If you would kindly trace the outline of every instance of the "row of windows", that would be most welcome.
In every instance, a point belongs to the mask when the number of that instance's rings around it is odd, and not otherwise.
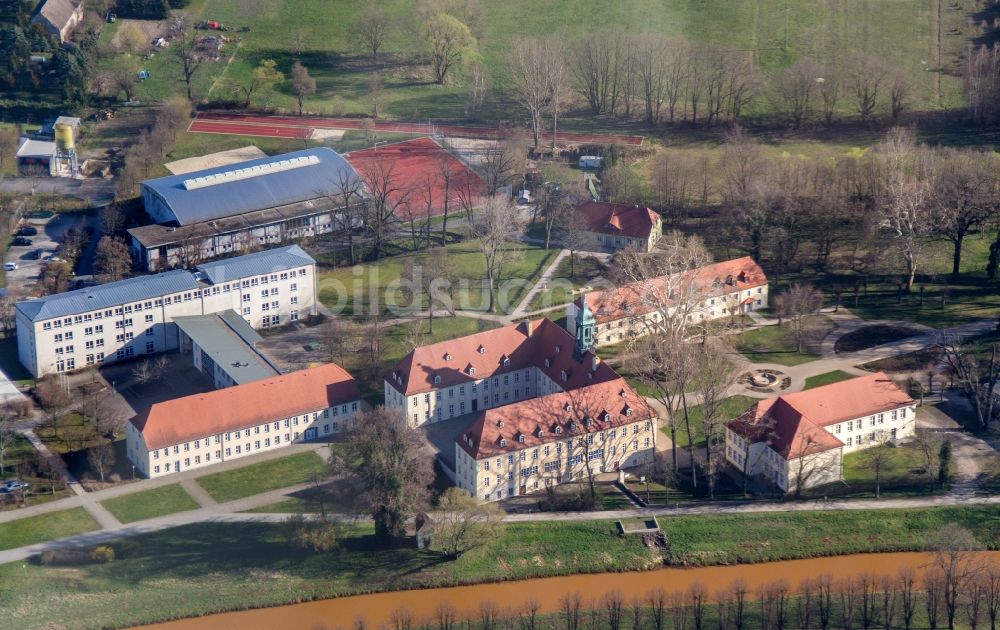
[[[287,428],[300,425],[300,415],[294,417],[276,421],[255,427],[199,439],[172,446],[173,453],[177,454],[182,451],[201,448],[202,444],[207,447],[214,438],[215,445],[236,440],[253,435],[257,435],[270,433],[272,429],[277,433],[281,427]],[[353,402],[317,412],[313,412],[311,421],[315,421],[322,417],[327,419],[331,416],[346,415],[350,412],[357,412],[359,403]],[[339,424],[335,423],[324,425],[324,433],[329,433],[333,430],[337,430]],[[301,422],[307,425],[310,421],[310,414],[301,415]],[[162,449],[164,458],[170,455],[170,447]],[[159,459],[160,452],[158,448],[152,453],[154,459]],[[280,439],[276,437],[276,443]]]
[[[185,302],[211,294],[216,295],[220,293],[220,286],[202,289],[137,303],[124,305],[110,309],[47,321],[42,323],[42,329],[47,331],[52,329],[95,320],[152,309],[167,304]],[[307,268],[301,268],[296,271],[270,275],[270,281],[286,280],[290,277],[301,276],[306,276],[308,272]],[[242,280],[242,287],[256,286],[268,283],[268,276],[261,276]],[[221,292],[228,292],[240,288],[240,281],[230,284],[221,285]],[[289,290],[293,292],[297,290],[297,283],[292,283]],[[152,321],[152,315],[146,315],[146,321]]]

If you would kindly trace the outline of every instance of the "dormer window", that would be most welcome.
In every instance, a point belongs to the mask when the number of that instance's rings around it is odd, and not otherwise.
[[[554,430],[554,433],[558,435],[562,433],[562,427],[560,426],[556,426]]]
[[[625,410],[625,414],[626,416],[630,416],[632,415],[632,411],[631,407],[626,407]]]
[[[572,407],[572,406],[568,401],[564,406],[564,411],[568,412],[571,411]]]
[[[537,431],[537,437],[542,438],[544,437],[545,433],[543,429],[539,428]]]
[[[475,367],[470,366],[468,369],[468,373],[471,377],[471,375],[475,375],[476,371]]]
[[[444,357],[446,361],[450,361],[452,359],[452,355],[450,353],[446,353]]]
[[[621,389],[619,393],[620,397],[625,398],[626,396],[626,391],[623,389]]]
[[[610,420],[610,415],[606,412],[605,411],[602,415],[602,420],[606,422]]]
[[[561,380],[564,382],[566,382],[568,377],[567,372],[564,370],[562,370],[561,373]]]
[[[486,350],[484,346],[482,345],[480,345],[478,349],[479,354],[485,354]]]
[[[576,431],[577,427],[576,423],[575,421],[571,421],[569,424],[569,429],[572,431]]]
[[[592,426],[592,418],[589,416],[588,415],[585,419],[585,425],[588,427]]]
[[[433,379],[434,384],[439,384],[441,383],[441,379],[440,375],[435,375]]]
[[[518,440],[520,443],[524,443],[526,440],[526,436],[522,433],[518,435]]]
[[[551,361],[548,357],[544,360],[544,364],[546,368],[552,367],[551,366]]]
[[[561,345],[556,345],[555,348],[555,352],[557,353],[561,352]]]
[[[505,367],[510,365],[510,361],[509,357],[504,357],[502,363]]]
[[[504,422],[502,419],[497,421],[497,427],[499,428],[503,428],[504,426]]]
[[[501,438],[499,442],[500,447],[505,447],[507,446],[507,442],[505,438]]]

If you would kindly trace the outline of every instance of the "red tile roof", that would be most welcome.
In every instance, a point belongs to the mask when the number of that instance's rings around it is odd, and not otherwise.
[[[752,441],[769,440],[773,449],[787,459],[841,447],[843,443],[824,428],[848,420],[860,418],[914,404],[913,399],[901,390],[884,373],[880,372],[800,392],[759,401],[727,425],[731,430]]]
[[[445,199],[444,185],[440,178],[442,162],[448,165],[452,177],[449,187],[448,209],[451,213],[461,209],[460,191],[471,191],[476,199],[480,199],[486,190],[486,183],[471,169],[456,158],[431,137],[423,137],[347,153],[343,157],[364,177],[381,168],[391,168],[394,179],[393,186],[397,191],[389,196],[394,204],[399,204],[395,213],[403,219],[408,219],[412,216],[426,217],[427,181],[433,182],[431,196],[433,216],[444,213]]]
[[[477,459],[515,451],[569,438],[573,435],[591,433],[655,418],[656,414],[641,396],[635,393],[623,379],[614,374],[614,378],[568,391],[553,394],[483,411],[456,440],[463,449]],[[601,368],[613,374],[612,370],[602,363]]]
[[[587,231],[599,233],[636,238],[648,239],[659,219],[659,215],[651,209],[637,206],[592,201],[583,203],[575,207],[576,216],[585,224]]]
[[[166,401],[152,405],[147,411],[133,418],[132,422],[143,435],[147,448],[151,450],[231,431],[239,430],[268,422],[359,400],[360,392],[354,378],[341,367],[332,363],[263,380]]]
[[[697,292],[705,298],[724,295],[766,285],[769,281],[760,266],[750,256],[711,264],[693,271],[669,276],[669,284],[683,293]],[[606,290],[598,290],[590,292],[574,301],[579,308],[585,296],[598,324],[655,311],[654,304],[663,301],[656,296],[662,296],[668,285],[668,275],[644,282],[637,282]]]
[[[538,319],[511,325],[417,348],[401,360],[385,378],[396,390],[406,396],[475,381],[499,374],[507,373],[533,366],[538,368],[566,390],[594,382],[588,375],[596,356],[589,352],[581,362],[574,357],[575,337],[548,319]],[[614,371],[606,367],[597,371],[593,378],[616,378]],[[567,376],[566,382],[561,379],[563,370]],[[440,382],[435,385],[434,376],[440,377]],[[475,369],[474,375],[469,372],[470,367]]]

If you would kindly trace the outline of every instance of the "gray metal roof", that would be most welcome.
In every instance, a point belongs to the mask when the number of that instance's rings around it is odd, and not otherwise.
[[[238,384],[246,383],[280,375],[280,371],[273,366],[264,356],[255,349],[255,345],[262,339],[241,316],[230,309],[221,313],[209,315],[177,317],[173,320],[182,331],[189,337]]]
[[[323,147],[304,150],[145,181],[142,185],[161,198],[170,209],[179,225],[183,225],[231,216],[268,208],[286,205],[335,194],[341,189],[338,183],[340,174],[346,171],[351,178],[358,179],[357,173],[344,158],[331,149]],[[261,171],[258,175],[252,172],[255,167]]]
[[[104,308],[109,308],[129,303],[147,300],[178,292],[197,289],[199,285],[192,274],[185,270],[174,270],[150,276],[141,276],[17,303],[16,307],[32,321],[38,321],[78,314]]]
[[[233,258],[198,264],[197,269],[207,281],[216,284],[255,275],[260,275],[278,272],[307,265],[315,264],[315,260],[297,245],[291,245],[249,254]]]

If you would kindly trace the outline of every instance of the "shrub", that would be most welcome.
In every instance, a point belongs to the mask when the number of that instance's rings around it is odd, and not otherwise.
[[[115,560],[115,552],[113,548],[109,546],[98,546],[93,549],[90,555],[91,560],[104,564],[110,563]]]
[[[39,557],[39,561],[42,565],[51,566],[69,566],[86,564],[92,560],[92,553],[88,553],[87,549],[79,548],[67,548],[44,551]]]

